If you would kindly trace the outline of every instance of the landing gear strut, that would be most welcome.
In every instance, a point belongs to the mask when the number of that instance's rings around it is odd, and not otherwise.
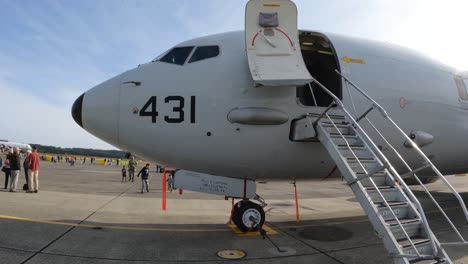
[[[246,200],[242,200],[244,201],[240,201],[234,205],[232,219],[236,226],[244,232],[255,231],[262,227],[265,221],[265,212],[261,206],[253,202]]]

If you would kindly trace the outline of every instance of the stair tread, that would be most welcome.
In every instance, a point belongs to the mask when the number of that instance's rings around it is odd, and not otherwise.
[[[363,145],[356,145],[350,144],[348,145],[352,148],[367,148]],[[347,148],[349,147],[345,144],[338,144],[338,146],[337,144],[338,148]]]
[[[365,150],[368,149],[364,146],[356,146],[350,145],[350,147],[349,147],[346,145],[339,145],[338,148],[341,149],[350,149],[348,148],[355,149],[360,149]]]
[[[403,219],[399,219],[399,220],[402,225],[407,224],[420,222],[420,219],[418,218],[401,218]],[[392,220],[386,220],[386,223],[390,225],[390,226],[394,226],[398,225],[398,222],[394,219],[390,219]]]
[[[393,186],[383,185],[379,186],[377,186],[378,189],[382,191],[383,190],[393,190],[397,189]],[[365,187],[367,191],[376,191],[376,188],[374,187]]]
[[[414,245],[420,245],[425,243],[430,242],[430,239],[424,237],[418,236],[414,236],[416,237],[411,237],[411,241],[412,241]],[[403,247],[403,248],[407,247],[411,247],[411,244],[409,240],[407,239],[401,239],[403,240],[398,240],[399,245]]]
[[[335,124],[328,122],[327,123],[325,122],[320,123],[323,125],[321,126],[328,127],[332,127],[336,126],[342,128],[347,128],[351,127],[350,124],[334,123]]]
[[[374,176],[387,176],[387,173],[384,171],[378,171],[380,172],[376,172],[371,175],[371,177]],[[363,172],[356,172],[355,174],[359,177],[361,177],[367,174]]]
[[[364,162],[375,161],[377,160],[373,158],[363,157],[357,157],[359,161]],[[352,157],[344,157],[349,161],[356,161],[356,158]]]
[[[408,204],[408,202],[400,201],[387,201],[388,205],[392,207],[393,206],[409,205]],[[378,201],[380,202],[374,202],[375,205],[378,205],[378,207],[386,207],[386,204],[382,201]]]
[[[343,136],[347,138],[358,138],[358,136],[354,134],[343,134],[341,135],[337,133],[338,134],[330,133],[330,137],[332,137],[337,138],[335,137],[341,138],[341,136]]]
[[[329,135],[332,136],[340,136],[338,137],[345,136],[343,137],[350,136],[356,136],[355,134],[343,133],[339,134],[341,133],[331,132],[329,132]]]

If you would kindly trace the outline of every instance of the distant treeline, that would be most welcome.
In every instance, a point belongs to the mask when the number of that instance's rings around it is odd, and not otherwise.
[[[123,159],[128,157],[128,153],[118,150],[102,150],[96,149],[74,148],[64,148],[52,146],[48,146],[37,144],[30,144],[33,146],[37,146],[38,152],[43,153],[62,155],[86,156],[109,158],[118,158]]]

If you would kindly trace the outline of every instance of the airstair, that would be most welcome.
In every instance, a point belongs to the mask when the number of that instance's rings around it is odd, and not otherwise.
[[[462,198],[420,149],[390,117],[384,109],[361,89],[337,71],[344,81],[346,87],[350,86],[369,101],[370,107],[360,115],[353,116],[336,96],[316,80],[313,81],[333,98],[333,102],[321,113],[308,114],[293,122],[291,136],[294,141],[320,141],[328,151],[341,173],[343,177],[352,190],[367,215],[374,229],[383,242],[385,247],[396,263],[419,263],[423,264],[452,263],[442,246],[447,245],[467,245],[466,241],[443,209],[421,181],[416,174],[424,169],[432,169],[453,193],[458,200],[465,215],[468,220],[468,213]],[[460,240],[456,242],[441,243],[432,232],[422,206],[414,194],[403,180],[411,176],[419,183],[447,221]],[[422,161],[421,168],[412,169],[409,165],[370,119],[367,115],[377,109],[383,118],[401,135],[403,141],[409,142]],[[386,149],[390,149],[408,171],[400,174],[381,150],[369,136],[370,132],[366,132],[362,127],[373,130],[371,134],[379,136],[379,143],[384,142]],[[366,126],[361,125],[363,121],[367,122]],[[312,95],[314,96],[313,90],[309,83]]]

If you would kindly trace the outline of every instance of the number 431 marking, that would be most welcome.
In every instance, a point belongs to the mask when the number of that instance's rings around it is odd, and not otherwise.
[[[185,98],[181,96],[166,96],[163,102],[167,103],[176,102],[177,105],[172,108],[173,112],[179,115],[176,117],[164,116],[164,120],[168,123],[180,123],[184,122],[185,118],[185,113],[184,109],[185,105]],[[159,114],[157,111],[157,97],[152,95],[139,112],[139,116],[147,116],[151,117],[152,123],[157,123],[157,118]],[[196,101],[195,96],[190,96],[190,123],[195,123],[195,109]]]

